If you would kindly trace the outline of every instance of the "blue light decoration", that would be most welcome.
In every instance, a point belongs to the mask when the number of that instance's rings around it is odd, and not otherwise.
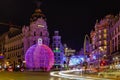
[[[61,61],[66,62],[66,56],[64,54],[63,59],[63,60]]]
[[[97,56],[93,55],[93,59],[96,59],[96,57]]]
[[[69,65],[69,66],[73,66],[78,65],[84,61],[84,58],[81,56],[73,56],[70,58]]]

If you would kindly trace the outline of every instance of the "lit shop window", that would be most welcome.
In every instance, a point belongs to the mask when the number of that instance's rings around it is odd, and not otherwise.
[[[101,33],[101,30],[99,30],[99,33]]]
[[[101,41],[99,41],[99,45],[101,45]]]
[[[108,30],[104,29],[104,33],[107,33],[107,31]]]
[[[107,48],[107,46],[104,46],[104,50],[108,49]]]
[[[105,39],[104,41],[104,45],[107,45],[107,41]]]
[[[107,34],[103,34],[104,38],[107,38]]]
[[[101,39],[101,35],[99,35],[99,39]]]

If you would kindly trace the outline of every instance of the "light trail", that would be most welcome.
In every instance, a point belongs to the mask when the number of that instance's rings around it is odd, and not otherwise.
[[[71,79],[75,79],[78,80],[76,79],[83,80],[110,80],[112,79],[99,78],[91,77],[83,76],[82,73],[82,69],[78,70],[72,70],[60,71],[50,72],[50,75],[53,76],[65,78]],[[78,71],[76,72],[80,71],[81,73],[81,75],[69,74],[67,74],[71,72],[75,72]]]

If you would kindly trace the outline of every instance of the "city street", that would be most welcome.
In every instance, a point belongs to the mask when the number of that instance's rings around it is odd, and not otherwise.
[[[0,80],[67,80],[69,79],[59,78],[60,77],[56,78],[58,77],[53,77],[51,76],[50,78],[49,72],[0,72]]]
[[[83,77],[85,76],[75,75],[71,75],[65,72],[66,71],[62,72],[57,71],[56,73],[56,71],[51,73],[53,74],[52,76],[50,71],[50,73],[48,72],[0,72],[0,80],[104,80],[102,79],[107,80],[112,80],[110,79],[100,78],[87,76]]]

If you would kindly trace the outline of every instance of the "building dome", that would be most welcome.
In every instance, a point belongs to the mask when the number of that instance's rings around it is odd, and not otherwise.
[[[34,22],[35,21],[39,18],[44,18],[42,19],[46,20],[46,18],[44,14],[43,14],[41,9],[36,9],[34,13],[32,15],[30,19],[30,22]]]
[[[27,50],[27,51],[25,55],[26,66],[28,69],[35,70],[40,70],[49,71],[52,67],[54,64],[54,54],[50,48],[46,45],[42,44],[41,45],[37,44],[32,46]]]

